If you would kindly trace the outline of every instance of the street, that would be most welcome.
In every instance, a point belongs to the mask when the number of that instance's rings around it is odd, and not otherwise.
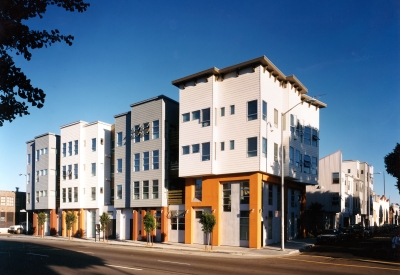
[[[141,247],[128,247],[98,243],[86,243],[70,241],[55,241],[37,238],[23,239],[1,237],[0,242],[0,258],[1,274],[120,274],[253,274],[332,274],[399,274],[400,265],[395,263],[374,261],[367,261],[355,258],[348,259],[314,255],[305,253],[281,257],[242,257],[238,255],[208,253],[204,252],[193,252],[162,249],[156,249]]]

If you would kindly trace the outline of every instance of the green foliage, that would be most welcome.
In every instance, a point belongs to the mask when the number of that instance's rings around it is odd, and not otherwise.
[[[15,119],[16,115],[29,115],[28,108],[25,101],[38,108],[42,108],[45,100],[45,94],[43,90],[32,86],[30,81],[20,68],[16,68],[13,58],[10,54],[14,51],[16,55],[22,55],[28,62],[32,56],[31,50],[40,48],[50,46],[54,43],[63,41],[71,46],[74,37],[70,35],[61,35],[57,29],[49,31],[44,30],[40,31],[36,30],[31,30],[27,24],[24,24],[28,19],[37,17],[42,18],[48,7],[55,5],[71,12],[77,11],[84,12],[91,5],[79,0],[0,0],[0,111],[0,126],[3,126],[4,121],[11,121]]]
[[[66,215],[65,219],[66,223],[67,230],[68,230],[72,229],[72,225],[77,221],[77,216],[72,212],[67,212]]]
[[[104,232],[108,223],[109,223],[111,219],[110,218],[108,214],[109,213],[104,212],[103,213],[100,217],[101,230]]]
[[[200,224],[202,224],[202,230],[205,234],[212,233],[213,229],[216,224],[216,219],[214,215],[204,211],[200,219]]]
[[[148,233],[152,232],[156,227],[156,221],[153,215],[152,216],[150,212],[147,212],[143,219],[143,223],[145,231]]]
[[[400,194],[400,145],[398,142],[395,147],[391,153],[387,154],[384,158],[385,166],[387,173],[398,179],[397,180],[396,186],[398,189]]]
[[[40,212],[38,215],[37,220],[38,218],[38,224],[41,228],[43,225],[46,221],[47,217],[45,213],[44,212]]]

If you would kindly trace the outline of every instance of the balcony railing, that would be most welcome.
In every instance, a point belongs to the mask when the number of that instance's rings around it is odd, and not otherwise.
[[[182,190],[172,190],[168,191],[168,205],[175,205],[184,204],[185,194],[186,193]]]

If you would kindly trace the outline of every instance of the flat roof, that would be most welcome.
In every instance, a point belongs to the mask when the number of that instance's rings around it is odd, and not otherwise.
[[[131,104],[130,107],[132,107],[147,103],[149,102],[158,100],[163,99],[168,100],[174,103],[179,105],[179,102],[176,101],[164,95],[160,95],[158,96],[135,103]]]
[[[128,115],[132,112],[130,111],[122,113],[115,115],[114,114],[114,118],[117,118],[123,116],[124,116]]]

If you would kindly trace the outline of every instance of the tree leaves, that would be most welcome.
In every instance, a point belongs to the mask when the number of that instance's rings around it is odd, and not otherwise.
[[[91,5],[80,0],[1,0],[0,3],[0,127],[3,126],[4,121],[13,121],[17,116],[29,115],[28,108],[24,101],[25,100],[33,106],[41,109],[44,105],[44,99],[46,95],[42,89],[33,87],[26,75],[22,72],[20,68],[15,67],[14,61],[10,54],[21,55],[27,60],[31,60],[32,56],[31,50],[50,46],[57,42],[64,42],[71,47],[74,37],[71,35],[61,35],[58,29],[47,31],[30,30],[28,26],[22,23],[23,20],[27,20],[38,16],[42,18],[48,6],[55,5],[71,12],[77,11],[84,12]]]
[[[391,153],[387,154],[384,158],[385,165],[387,173],[398,179],[397,180],[396,186],[398,189],[400,194],[400,145],[398,142],[395,147]]]

